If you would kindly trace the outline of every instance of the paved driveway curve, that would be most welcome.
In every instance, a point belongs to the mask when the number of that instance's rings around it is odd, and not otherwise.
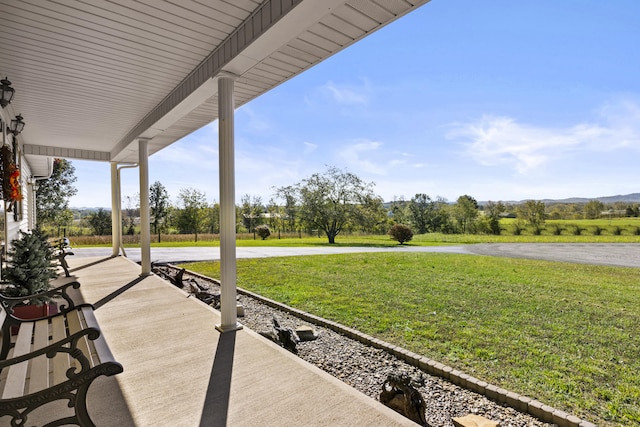
[[[237,247],[237,258],[255,258],[279,256],[313,255],[364,252],[431,252],[484,255],[506,257],[537,259],[599,265],[622,266],[640,268],[640,243],[491,243],[454,246],[402,246],[386,248],[356,247]],[[219,247],[192,247],[188,248],[151,248],[151,259],[155,262],[170,262],[174,263],[188,261],[219,260],[220,255]],[[74,248],[74,252],[78,257],[93,256],[111,256],[111,248]],[[135,261],[140,261],[140,250],[135,248],[126,249],[127,256]]]
[[[470,252],[481,255],[535,259],[576,263],[599,265],[620,266],[640,268],[640,244],[636,243],[495,243],[491,244],[474,244],[466,247]]]

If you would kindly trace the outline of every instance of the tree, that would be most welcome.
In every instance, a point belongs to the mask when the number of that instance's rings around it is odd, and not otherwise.
[[[262,199],[258,196],[253,196],[246,194],[241,197],[241,213],[242,211],[243,224],[249,233],[255,232],[255,228],[261,220],[261,216],[264,211],[264,207],[262,205]]]
[[[198,235],[202,230],[207,214],[206,207],[207,209],[206,195],[198,190],[191,188],[184,188],[180,190],[178,197],[181,209],[177,214],[177,224],[178,228],[181,233],[191,233],[195,234],[195,241],[198,242]]]
[[[605,208],[603,203],[597,200],[591,200],[585,204],[584,209],[584,215],[585,219],[594,219],[599,218],[601,213]]]
[[[73,222],[74,216],[72,211],[68,207],[57,214],[53,220],[53,224],[57,229],[57,236],[60,236],[62,234],[61,231],[64,227],[71,225]]]
[[[478,213],[478,203],[474,198],[468,195],[463,195],[458,198],[453,210],[453,214],[463,233],[467,233],[471,230],[473,223],[477,217]]]
[[[485,215],[488,218],[490,231],[492,234],[499,235],[501,232],[499,222],[500,222],[501,214],[505,212],[506,208],[504,204],[500,201],[498,202],[488,201],[484,207]]]
[[[296,231],[296,222],[298,210],[296,195],[296,188],[293,186],[287,186],[276,189],[276,196],[284,201],[284,218],[283,225],[284,231]]]
[[[88,221],[89,225],[92,230],[94,235],[99,236],[107,235],[111,233],[111,225],[112,225],[110,213],[106,211],[102,208],[99,208],[96,212],[89,217]]]
[[[428,230],[434,207],[433,203],[430,197],[423,193],[417,193],[411,200],[409,203],[409,209],[411,216],[412,222],[417,229],[418,234],[425,234]]]
[[[357,205],[359,216],[357,219],[358,224],[364,232],[384,234],[387,228],[387,212],[384,206],[384,202],[381,197],[373,195],[365,195],[361,203]]]
[[[210,234],[216,234],[220,233],[220,204],[214,201],[208,209],[208,218],[207,227]]]
[[[324,172],[315,174],[295,185],[295,191],[299,204],[299,215],[304,224],[310,229],[322,230],[327,237],[330,244],[334,244],[336,236],[351,222],[360,224],[362,213],[357,205],[366,203],[367,198],[376,198],[372,188],[374,184],[362,181],[358,176],[335,167],[330,167]],[[282,193],[284,188],[277,190]]]
[[[396,224],[391,227],[388,233],[391,237],[392,240],[398,241],[401,246],[405,242],[412,240],[413,233],[410,227],[406,225],[402,224]]]
[[[517,217],[524,220],[528,223],[535,228],[541,227],[544,223],[546,219],[545,206],[544,202],[540,201],[531,200],[527,200],[524,204],[520,204],[516,209],[516,213]]]
[[[409,222],[411,217],[411,213],[409,209],[409,202],[405,201],[403,197],[398,198],[394,198],[390,205],[390,215],[394,223],[404,224]]]
[[[266,208],[268,215],[268,225],[271,229],[275,229],[278,233],[278,237],[280,236],[280,232],[283,228],[285,224],[284,221],[284,208],[278,205],[275,199],[271,198]]]
[[[125,197],[125,203],[124,216],[122,220],[123,229],[126,230],[126,235],[133,235],[135,232],[135,221],[139,214],[139,194],[136,194],[134,197],[128,196]]]
[[[166,189],[159,181],[156,181],[151,185],[149,194],[150,206],[150,213],[153,220],[152,225],[153,233],[158,235],[158,242],[160,242],[161,232],[166,229],[170,203],[168,193]]]
[[[423,234],[427,232],[451,232],[451,226],[447,209],[447,200],[439,196],[434,202],[428,195],[421,193],[417,193],[411,200],[408,205],[411,218],[413,224],[418,230],[418,234]]]
[[[66,225],[65,221],[69,218],[65,211],[69,209],[69,199],[77,193],[77,188],[73,185],[77,180],[74,166],[67,159],[54,159],[52,175],[48,179],[39,180],[36,192],[36,217],[39,223],[58,226],[58,231],[61,225]]]

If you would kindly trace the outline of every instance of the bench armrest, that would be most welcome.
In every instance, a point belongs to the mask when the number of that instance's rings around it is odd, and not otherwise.
[[[80,287],[80,283],[76,281],[73,281],[55,288],[36,294],[26,296],[12,297],[6,296],[0,292],[0,302],[8,312],[13,312],[13,307],[19,304],[35,298],[61,298],[65,300],[67,304],[63,304],[58,307],[61,312],[67,311],[76,307],[76,305],[72,298],[68,295],[67,291],[69,287],[73,287],[73,289],[77,289]]]

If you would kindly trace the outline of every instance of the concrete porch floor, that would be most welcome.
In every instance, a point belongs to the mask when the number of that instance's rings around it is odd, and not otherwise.
[[[96,316],[114,357],[124,366],[124,372],[116,376],[98,378],[90,388],[88,399],[89,411],[96,425],[101,427],[150,426],[396,426],[417,425],[388,408],[274,344],[247,328],[221,335],[214,326],[221,321],[219,312],[195,299],[156,276],[139,277],[140,267],[125,257],[109,258],[77,258],[69,260],[72,274],[82,284],[80,291],[82,299],[96,306]],[[62,405],[50,405],[49,411],[69,411]],[[35,416],[28,424],[42,425]]]

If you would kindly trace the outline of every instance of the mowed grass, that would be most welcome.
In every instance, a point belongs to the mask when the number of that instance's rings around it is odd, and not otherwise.
[[[450,365],[489,382],[536,399],[602,426],[640,426],[640,289],[638,269],[465,255],[429,253],[368,253],[238,260],[238,286],[295,307],[338,322]],[[184,267],[219,279],[219,263],[192,263]]]

